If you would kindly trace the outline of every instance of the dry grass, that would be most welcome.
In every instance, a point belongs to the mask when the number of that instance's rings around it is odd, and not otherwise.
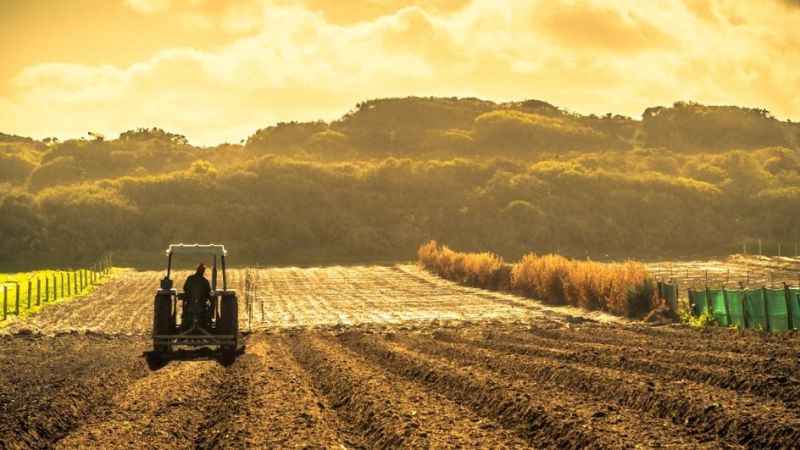
[[[445,246],[439,247],[435,240],[419,247],[418,254],[419,261],[423,267],[447,279],[472,286],[494,289],[509,289],[510,273],[510,267],[497,255],[489,252],[477,253],[466,253],[456,252]]]
[[[528,297],[540,299],[550,304],[576,306],[590,310],[601,310],[622,316],[639,318],[660,304],[655,293],[655,289],[643,264],[632,261],[621,263],[603,263],[571,260],[559,255],[536,255],[532,253],[525,256],[518,263],[511,265],[505,264],[502,258],[492,253],[460,253],[431,241],[419,248],[418,255],[421,266],[445,278],[461,283],[484,288],[510,290]]]

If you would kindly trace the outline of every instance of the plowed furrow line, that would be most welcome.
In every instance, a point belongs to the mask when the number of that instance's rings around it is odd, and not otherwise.
[[[448,447],[471,448],[518,448],[527,447],[524,442],[494,422],[478,416],[464,406],[456,404],[440,394],[422,389],[420,385],[397,376],[369,363],[345,347],[331,335],[327,339],[309,338],[310,346],[314,348],[340,377],[355,388],[356,395],[368,396],[373,403],[377,402],[384,410],[389,410],[400,428],[407,431],[401,446],[413,448],[443,448]],[[362,417],[362,411],[349,401],[358,402],[351,393],[349,397],[340,397],[334,400],[343,405],[338,411],[346,410],[355,413],[354,419],[370,424],[373,420],[369,415]]]
[[[590,366],[631,371],[644,374],[690,380],[699,383],[703,383],[734,391],[742,391],[772,399],[783,401],[789,409],[800,401],[800,381],[785,377],[766,376],[760,373],[739,371],[723,368],[690,366],[674,360],[664,364],[650,354],[643,358],[621,351],[615,354],[584,348],[578,350],[570,349],[568,341],[561,344],[564,348],[548,348],[547,344],[557,344],[553,342],[532,342],[524,344],[510,343],[490,338],[482,341],[465,339],[448,332],[436,332],[435,338],[442,341],[473,346],[504,353],[543,358],[569,363],[576,363]]]
[[[575,364],[568,366],[545,358],[523,357],[516,355],[503,355],[477,348],[427,339],[405,337],[397,339],[416,351],[469,364],[476,364],[503,375],[526,378],[599,398],[658,417],[671,419],[675,424],[688,427],[693,433],[712,434],[731,444],[761,447],[790,446],[800,441],[800,421],[796,413],[786,409],[782,404],[741,394],[732,396],[730,392],[710,386],[657,376],[650,377],[635,373]]]
[[[214,399],[211,394],[216,386],[223,381],[221,366],[213,361],[201,361],[195,362],[175,361],[130,386],[117,396],[109,407],[105,408],[93,419],[58,443],[58,448],[84,448],[125,449],[134,447],[188,449],[193,448],[193,441],[200,428],[205,412],[214,410]]]
[[[519,383],[502,378],[480,369],[431,360],[419,354],[398,349],[384,342],[377,342],[374,336],[366,336],[354,333],[340,336],[341,341],[348,347],[370,361],[410,380],[424,384],[446,396],[453,401],[469,407],[479,414],[492,419],[516,433],[534,447],[563,448],[620,448],[626,445],[625,439],[618,432],[598,425],[593,419],[594,411],[582,410],[551,395],[542,394],[523,381]]]
[[[680,327],[660,328],[645,326],[618,328],[617,333],[629,336],[636,336],[663,342],[685,341],[689,344],[695,344],[704,350],[742,352],[748,354],[759,354],[771,357],[791,357],[796,355],[796,349],[800,341],[797,337],[797,333],[766,333],[749,330],[740,331],[723,327],[708,327],[700,332],[701,339],[698,339],[698,331],[687,327]]]
[[[47,448],[76,428],[99,408],[109,403],[114,394],[124,389],[127,384],[148,374],[148,369],[141,356],[143,346],[138,341],[120,340],[91,339],[79,336],[64,336],[61,343],[54,344],[48,340],[32,340],[30,344],[18,347],[15,367],[3,367],[0,373],[2,391],[0,400],[0,447],[19,448]],[[11,343],[4,342],[7,351]]]
[[[158,280],[154,279],[150,281],[142,281],[138,290],[132,294],[121,292],[118,295],[126,300],[117,304],[118,299],[114,299],[112,304],[109,305],[113,312],[105,322],[105,327],[110,330],[132,333],[146,333],[152,330],[153,304],[154,295],[155,290],[152,286],[158,286]]]
[[[293,353],[298,361],[310,375],[318,388],[327,397],[328,402],[345,421],[354,425],[354,431],[361,433],[365,441],[377,448],[397,447],[410,444],[419,425],[418,420],[413,417],[409,408],[404,408],[393,399],[393,394],[389,393],[390,387],[381,385],[379,380],[364,379],[353,369],[319,346],[318,342],[306,336],[299,336],[290,340]],[[424,447],[429,447],[427,440],[416,442]]]
[[[694,448],[710,446],[715,437],[711,436],[694,436],[674,424],[667,418],[644,416],[640,412],[623,405],[613,405],[607,399],[579,391],[565,389],[558,384],[542,383],[536,379],[519,374],[509,377],[488,368],[491,377],[501,380],[512,380],[504,389],[522,392],[534,392],[542,398],[548,399],[559,407],[573,412],[583,419],[589,428],[609,442],[618,439],[611,447],[631,446],[683,448]],[[425,358],[444,364],[454,366],[469,366],[473,370],[485,370],[476,365],[446,355],[420,352],[406,341],[416,342],[416,337],[403,337],[387,344],[395,350],[415,354],[420,358]]]
[[[500,333],[493,331],[483,334],[485,339],[499,342],[539,346],[547,348],[562,348],[574,351],[598,351],[606,353],[621,354],[656,360],[661,362],[682,364],[690,361],[693,365],[752,372],[773,377],[779,384],[784,377],[791,377],[800,378],[800,368],[797,363],[797,359],[785,358],[781,359],[771,358],[763,356],[722,352],[712,353],[699,351],[677,350],[670,348],[656,348],[626,344],[616,344],[589,342],[581,342],[561,336],[561,338],[537,336],[531,332],[516,332]]]
[[[109,295],[108,286],[112,283],[118,282],[117,277],[107,281],[104,285],[99,287],[86,298],[49,306],[44,309],[39,313],[29,318],[29,323],[35,327],[47,331],[81,328],[86,328],[88,319],[92,316],[82,316],[81,311],[90,311],[103,306],[98,306],[109,302]],[[75,320],[80,317],[84,320]],[[127,284],[123,280],[122,284]]]
[[[215,407],[207,412],[206,419],[195,439],[195,448],[342,448],[361,444],[360,439],[339,435],[342,427],[333,413],[321,404],[305,379],[305,375],[290,356],[280,339],[255,335],[248,339],[247,350],[227,371],[215,395],[216,400]]]
[[[780,344],[767,345],[765,349],[761,347],[764,342],[755,341],[748,343],[742,343],[734,330],[725,330],[731,335],[713,336],[705,330],[701,331],[693,330],[691,334],[684,337],[677,336],[670,338],[657,338],[631,332],[621,327],[583,327],[575,329],[560,328],[556,329],[550,328],[535,327],[528,331],[537,336],[554,339],[565,339],[570,341],[588,343],[598,343],[631,347],[639,347],[657,350],[666,350],[716,353],[735,356],[743,354],[750,357],[759,356],[767,358],[787,358],[796,357],[797,351]]]
[[[131,293],[139,291],[140,287],[135,280],[142,277],[123,277],[117,276],[109,280],[86,298],[67,303],[61,311],[54,311],[55,320],[52,324],[59,329],[82,328],[94,330],[112,331],[103,328],[103,324],[107,318],[120,303],[125,303],[130,300]]]

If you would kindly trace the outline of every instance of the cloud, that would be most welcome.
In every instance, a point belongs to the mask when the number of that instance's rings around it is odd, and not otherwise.
[[[542,8],[536,12],[537,17],[535,23],[539,29],[543,30],[560,45],[567,48],[581,48],[593,50],[603,50],[625,53],[656,49],[675,48],[675,43],[671,36],[650,22],[648,18],[635,9],[624,9],[609,5],[595,5],[588,3],[577,3],[569,6],[554,8]]]
[[[166,11],[171,5],[171,0],[125,0],[125,4],[135,11],[145,14],[149,14]]]
[[[258,128],[283,120],[335,119],[361,100],[378,97],[417,95],[474,96],[498,100],[541,98],[583,113],[615,112],[637,116],[645,107],[682,100],[767,107],[780,117],[800,117],[800,103],[790,95],[800,82],[798,46],[800,39],[790,31],[800,28],[800,16],[779,2],[744,3],[732,0],[709,0],[707,7],[693,0],[666,0],[662,2],[554,0],[550,1],[474,0],[466,4],[442,1],[439,8],[387,1],[374,3],[396,5],[388,12],[355,20],[334,20],[319,0],[315,6],[289,5],[281,0],[269,3],[247,2],[173,2],[171,8],[188,8],[210,21],[212,27],[237,22],[244,34],[228,45],[208,51],[171,47],[128,67],[47,63],[28,67],[13,79],[13,94],[0,101],[0,117],[5,131],[36,136],[77,136],[91,129],[110,135],[138,126],[158,126],[185,134],[194,142],[204,144],[241,140]]]

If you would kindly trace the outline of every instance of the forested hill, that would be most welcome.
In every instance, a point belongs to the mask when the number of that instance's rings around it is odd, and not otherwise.
[[[641,120],[610,114],[601,117],[579,115],[538,100],[500,104],[476,99],[409,98],[366,101],[334,122],[284,123],[258,130],[242,143],[195,147],[183,136],[156,128],[131,130],[110,141],[93,133],[83,140],[31,139],[0,132],[0,269],[76,264],[109,249],[133,264],[155,260],[153,253],[173,241],[226,242],[241,261],[266,263],[343,262],[412,257],[417,244],[433,238],[463,249],[491,249],[512,257],[529,250],[602,258],[707,255],[736,251],[744,241],[763,239],[765,246],[791,248],[800,238],[800,220],[794,218],[800,204],[800,125],[776,120],[766,110],[684,103],[646,109]]]

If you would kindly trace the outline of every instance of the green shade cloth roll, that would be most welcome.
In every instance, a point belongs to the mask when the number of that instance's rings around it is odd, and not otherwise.
[[[745,291],[741,290],[726,290],[725,294],[727,298],[729,310],[729,315],[731,320],[731,324],[744,329],[746,326],[744,318],[744,313]]]
[[[789,315],[787,307],[786,294],[786,290],[782,288],[780,289],[766,289],[765,292],[769,315],[769,319],[770,329],[773,331],[789,331],[789,325],[788,321]]]
[[[725,300],[725,295],[723,290],[714,290],[708,289],[708,301],[710,302],[712,314],[717,323],[722,326],[729,326],[728,315]]]
[[[800,330],[800,288],[789,288],[790,302],[790,309],[792,321],[792,329],[796,330]]]
[[[699,316],[709,309],[708,300],[706,290],[693,290],[689,289],[689,295],[690,299],[693,304],[693,315]]]
[[[752,290],[747,290],[745,294],[745,314],[747,318],[748,327],[764,330],[768,330],[769,329],[765,312],[765,298],[763,289],[756,289]]]

